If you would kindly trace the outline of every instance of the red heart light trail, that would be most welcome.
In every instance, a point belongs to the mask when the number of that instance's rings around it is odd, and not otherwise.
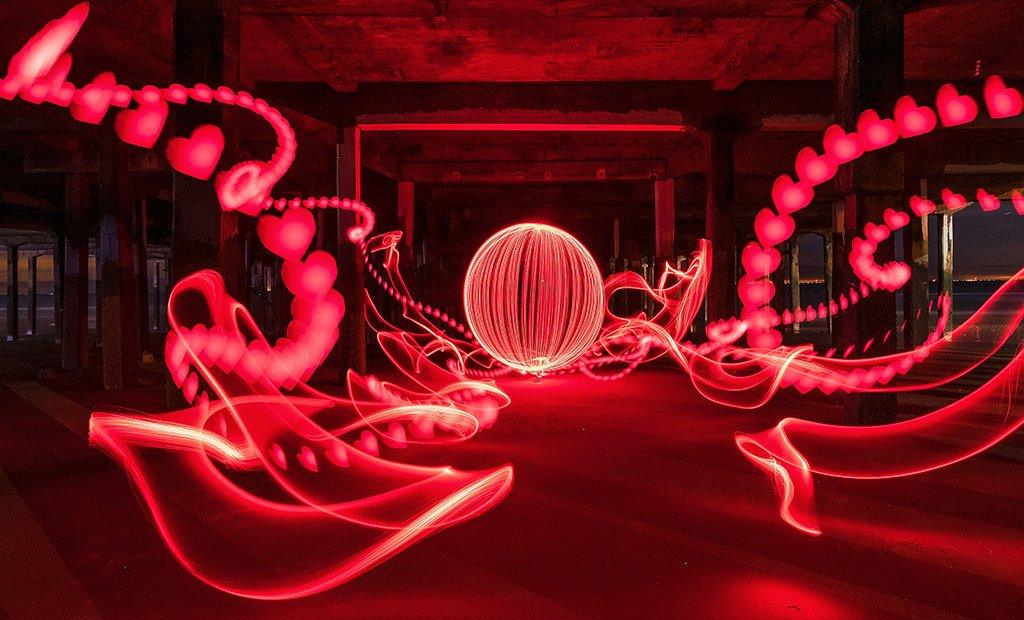
[[[814,187],[834,177],[837,168],[865,153],[943,127],[969,123],[979,114],[976,100],[947,84],[937,92],[936,111],[905,96],[896,103],[893,120],[865,110],[854,133],[834,124],[824,132],[822,155],[809,147],[797,154],[794,177],[781,175],[753,225],[757,240],[742,249],[741,315],[707,325],[708,341],[697,345],[687,339],[710,280],[711,244],[702,239],[684,271],[666,264],[655,286],[633,271],[613,274],[602,283],[586,249],[565,232],[538,224],[523,224],[496,234],[478,251],[464,283],[469,329],[455,318],[412,297],[398,269],[399,232],[374,235],[374,212],[358,201],[340,197],[274,198],[271,190],[293,163],[298,141],[282,113],[246,92],[207,85],[129,88],[105,72],[81,88],[67,81],[72,59],[66,52],[89,13],[85,2],[45,26],[14,56],[0,85],[0,97],[65,107],[80,122],[101,123],[111,107],[139,106],[119,113],[114,129],[125,142],[151,148],[162,133],[168,105],[228,104],[258,115],[276,134],[277,147],[268,161],[243,161],[216,175],[214,183],[222,209],[260,218],[257,233],[268,250],[283,259],[283,281],[293,300],[285,338],[267,342],[244,307],[226,293],[219,274],[204,270],[181,280],[170,293],[165,363],[191,407],[159,415],[96,412],[90,421],[90,440],[120,463],[138,490],[169,550],[200,580],[235,595],[269,599],[302,597],[339,585],[374,567],[432,533],[480,515],[505,497],[513,482],[511,466],[479,471],[401,464],[394,454],[410,444],[443,445],[466,440],[491,425],[509,400],[492,379],[513,372],[579,373],[603,381],[623,378],[643,363],[667,356],[688,374],[697,392],[715,402],[742,410],[761,406],[783,387],[805,392],[896,392],[928,389],[962,377],[1009,343],[1023,318],[1024,270],[1012,278],[973,316],[942,338],[952,301],[939,298],[937,327],[920,347],[890,355],[850,359],[893,336],[892,330],[839,352],[816,353],[811,346],[782,347],[779,326],[840,313],[869,295],[896,290],[910,278],[905,263],[877,264],[876,245],[911,220],[903,211],[890,211],[851,242],[850,262],[861,282],[826,303],[777,312],[768,306],[780,257],[777,247],[796,231],[792,214],[810,205]],[[788,418],[769,431],[735,436],[740,452],[777,481],[780,517],[803,533],[820,534],[812,493],[814,474],[863,479],[914,475],[963,460],[997,443],[1024,423],[1019,392],[1024,355],[1019,353],[989,382],[948,406],[906,422],[870,427],[844,427]],[[366,314],[380,347],[404,377],[401,385],[349,372],[344,397],[326,395],[305,383],[337,342],[345,303],[334,287],[338,268],[332,255],[309,249],[316,232],[312,209],[342,209],[356,215],[346,238],[360,247],[370,279],[402,307],[402,327],[388,322],[370,301]],[[203,125],[187,137],[170,137],[165,153],[175,170],[204,179],[214,175],[224,147],[221,129]],[[983,96],[990,118],[1006,118],[1022,113],[1021,94],[993,75],[986,83]],[[655,311],[622,317],[611,311],[610,299],[624,290],[648,296]],[[915,196],[908,206],[917,218],[937,210],[927,196]],[[264,495],[238,483],[240,471],[275,489]],[[946,209],[967,208],[966,199],[947,188],[941,192]],[[982,210],[995,210],[999,198],[977,189]],[[1008,196],[1017,212],[1024,215],[1024,199],[1018,190]],[[233,514],[229,529],[202,515]],[[179,500],[183,496],[200,503],[201,512]],[[991,334],[978,347],[976,334]]]

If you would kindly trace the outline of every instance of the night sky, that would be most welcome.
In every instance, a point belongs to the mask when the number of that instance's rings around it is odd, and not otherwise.
[[[1003,277],[1011,275],[1024,266],[1024,216],[1019,216],[1008,201],[1003,201],[1003,207],[1000,211],[984,212],[974,203],[955,215],[953,228],[954,232],[954,278],[959,279],[972,279],[978,277]],[[816,235],[807,235],[801,239],[800,264],[802,279],[823,277],[822,241]],[[937,277],[937,217],[930,217],[929,237],[932,279]],[[900,235],[897,235],[897,257],[901,257]]]

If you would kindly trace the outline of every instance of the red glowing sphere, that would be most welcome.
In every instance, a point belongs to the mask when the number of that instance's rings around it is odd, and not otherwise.
[[[503,229],[484,242],[471,261],[464,281],[464,303],[469,326],[482,348],[497,360],[517,370],[538,374],[573,363],[593,344],[601,327],[604,311],[603,282],[595,261],[580,241],[564,231],[548,225],[524,223]]]

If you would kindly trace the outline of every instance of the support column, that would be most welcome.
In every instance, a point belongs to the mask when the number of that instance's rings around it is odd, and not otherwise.
[[[927,310],[929,295],[929,257],[928,216],[920,217],[912,216],[910,222],[903,230],[903,261],[911,267],[911,278],[903,293],[903,310],[905,323],[904,340],[904,347],[908,349],[923,344],[929,331],[929,314]],[[927,181],[921,180],[920,185],[921,195],[927,196]]]
[[[168,286],[173,287],[184,277],[202,269],[213,269],[222,275],[228,292],[237,299],[246,301],[244,251],[237,213],[225,213],[220,209],[213,183],[174,172],[172,176],[172,235]],[[174,0],[174,81],[184,84],[205,83],[211,85],[238,83],[238,17],[236,0]],[[221,164],[237,161],[233,154],[237,147],[237,123],[232,122],[232,111],[216,105],[200,106],[173,106],[174,135],[187,137],[198,125],[211,124],[223,128],[226,146]],[[178,407],[184,404],[180,392],[168,377],[167,398],[169,407]]]
[[[57,345],[62,343],[63,326],[62,324],[64,268],[63,262],[64,236],[62,232],[57,232],[54,236],[54,241],[52,253],[52,269],[53,291],[52,302],[54,314],[54,341]]]
[[[135,260],[137,279],[136,283],[138,299],[137,315],[138,319],[138,339],[140,352],[150,351],[150,304],[148,270],[148,238],[147,234],[148,220],[148,200],[144,197],[139,199],[137,204],[135,234]]]
[[[834,299],[833,272],[833,234],[823,234],[823,275],[825,291],[825,301],[828,312],[826,327],[829,334],[833,333],[833,316],[830,302]]]
[[[738,130],[730,123],[717,123],[705,132],[707,159],[705,233],[713,248],[712,271],[708,288],[707,311],[708,321],[731,317],[736,314],[736,232],[732,217],[734,199],[733,146]]]
[[[89,180],[84,172],[69,172],[66,179],[65,206],[65,217],[62,254],[63,274],[61,281],[62,369],[78,369],[86,367],[89,361],[88,302],[89,274],[88,269],[89,247],[87,224],[89,200]]]
[[[860,113],[865,109],[891,110],[894,103],[903,93],[904,22],[901,4],[882,0],[862,0],[845,7],[836,27],[836,117],[839,124],[847,128],[853,128]],[[851,165],[841,168],[836,177],[837,193],[843,197],[841,207],[844,235],[836,237],[835,279],[840,291],[846,291],[855,283],[848,267],[849,238],[860,233],[868,222],[882,223],[885,209],[903,210],[904,162],[902,148],[898,144],[865,154]],[[886,354],[895,350],[895,338],[882,342],[883,333],[896,327],[895,298],[889,294],[872,294],[839,316],[842,327],[835,336],[840,347],[876,338],[870,355]],[[896,394],[850,395],[845,404],[845,416],[847,424],[880,424],[896,420]],[[876,259],[883,264],[894,259],[894,242],[891,238],[877,246]]]
[[[211,268],[220,272],[231,295],[239,298],[242,292],[244,257],[237,213],[225,213],[220,208],[212,181],[196,179],[176,172],[172,176],[173,221],[172,228],[171,282],[176,283],[185,276],[202,269]],[[175,80],[184,84],[204,83],[212,85],[237,82],[237,42],[232,34],[235,14],[225,15],[235,4],[230,0],[175,0],[174,7]],[[233,128],[226,126],[221,106],[175,106],[174,111],[174,134],[187,137],[195,127],[202,124],[213,124],[224,129],[226,144],[223,160],[230,161],[230,153],[236,146]]]
[[[621,256],[621,244],[620,221],[618,218],[614,218],[612,224],[613,259],[616,261],[616,266],[614,271],[618,271],[618,261]]]
[[[953,292],[953,213],[946,211],[938,215],[938,255],[940,273],[939,278],[939,294],[952,296]],[[951,333],[953,327],[951,319],[946,325],[945,334]]]
[[[341,333],[338,346],[342,375],[349,369],[364,374],[366,362],[366,339],[364,310],[365,278],[361,252],[358,247],[347,239],[346,232],[355,222],[355,216],[350,212],[340,210],[338,222],[338,276],[337,287],[344,297],[346,310],[341,327]],[[353,125],[339,129],[339,147],[337,165],[338,195],[355,197],[357,168],[356,129]]]
[[[675,200],[674,179],[670,177],[654,180],[655,234],[655,255],[654,276],[655,280],[659,277],[666,262],[675,266]]]
[[[789,297],[790,307],[794,312],[801,306],[800,293],[799,246],[799,235],[794,235],[790,242],[789,263],[790,293]],[[801,325],[797,322],[793,322],[792,329],[794,333],[799,333]]]
[[[6,335],[7,341],[17,341],[19,337],[19,300],[18,245],[9,245],[7,249],[7,270]]]
[[[28,310],[28,323],[27,334],[32,335],[37,335],[38,304],[37,300],[38,294],[38,255],[32,255],[29,259],[29,287]]]
[[[403,253],[406,255],[408,261],[413,257],[414,244],[415,218],[415,190],[413,181],[397,181],[397,207],[398,215],[403,231]]]
[[[104,388],[110,390],[122,389],[133,384],[137,375],[139,355],[138,343],[136,254],[133,246],[134,238],[135,209],[122,145],[111,132],[105,132],[101,138],[100,151],[100,167],[98,188],[101,213],[97,252],[97,272],[100,276],[100,297],[102,301],[99,321],[102,326],[102,344],[101,348]]]

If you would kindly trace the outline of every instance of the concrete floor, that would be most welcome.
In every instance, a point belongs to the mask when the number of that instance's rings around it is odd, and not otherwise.
[[[715,407],[697,397],[684,376],[672,367],[648,368],[618,383],[599,383],[575,377],[503,383],[513,400],[494,428],[444,456],[456,466],[475,467],[511,462],[517,477],[509,498],[486,515],[437,534],[345,586],[296,602],[258,602],[228,596],[197,581],[173,560],[137,501],[125,475],[104,455],[88,446],[85,437],[88,413],[95,407],[163,411],[164,389],[158,375],[146,375],[146,385],[114,393],[99,391],[97,371],[42,373],[54,363],[55,347],[39,339],[0,347],[0,545],[0,614],[12,617],[297,615],[435,617],[717,615],[755,617],[797,616],[1018,616],[1024,605],[1024,453],[1020,434],[1005,445],[959,465],[913,478],[871,482],[819,479],[818,492],[825,536],[810,539],[778,520],[770,487],[732,446],[732,432],[765,429],[781,416],[800,415],[835,421],[840,417],[834,400],[786,395],[753,413]],[[927,397],[917,397],[912,406],[927,407]]]

